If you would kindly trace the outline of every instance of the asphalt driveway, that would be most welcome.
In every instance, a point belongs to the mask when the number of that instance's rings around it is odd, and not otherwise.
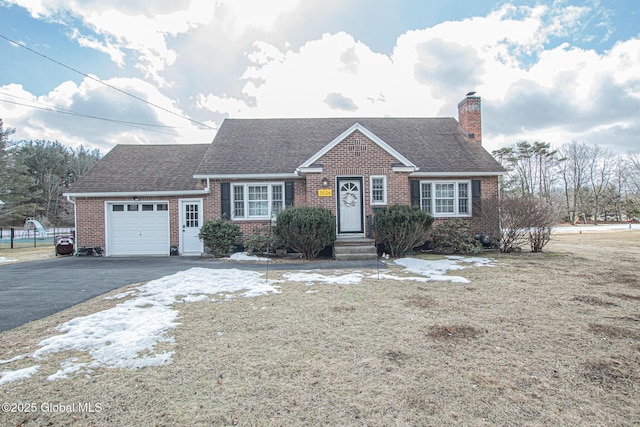
[[[195,267],[215,268],[234,268],[265,271],[266,263],[236,263],[191,257],[64,257],[37,261],[0,265],[0,332],[4,331],[47,316],[100,295],[130,284],[156,279]],[[307,263],[270,263],[269,269],[289,270],[296,269],[376,268],[376,261],[314,261]]]

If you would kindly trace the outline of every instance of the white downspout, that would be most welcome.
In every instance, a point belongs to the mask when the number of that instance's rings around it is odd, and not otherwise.
[[[77,255],[78,248],[77,241],[77,206],[75,201],[72,197],[72,196],[67,195],[67,201],[72,204],[73,204],[74,208],[74,243],[75,251],[74,255]]]

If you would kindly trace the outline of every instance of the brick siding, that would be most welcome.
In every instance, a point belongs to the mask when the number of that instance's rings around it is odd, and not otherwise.
[[[370,176],[386,175],[387,206],[399,204],[406,205],[411,204],[410,180],[481,180],[481,197],[483,202],[498,198],[498,177],[430,177],[410,178],[408,172],[394,172],[391,165],[398,162],[395,158],[359,131],[355,131],[321,157],[317,162],[323,165],[323,173],[308,173],[305,178],[278,181],[294,181],[294,206],[307,206],[328,208],[335,216],[337,209],[336,201],[337,195],[336,180],[340,177],[357,177],[363,179],[364,213],[364,221],[373,216],[373,208],[381,205],[371,206]],[[130,197],[112,198],[78,198],[76,202],[77,218],[77,247],[105,247],[105,201],[131,201]],[[170,221],[170,244],[178,247],[180,230],[179,199],[203,198],[203,220],[221,217],[221,204],[220,183],[225,182],[238,182],[247,183],[247,180],[210,180],[210,193],[196,196],[140,197],[137,201],[168,201]],[[488,216],[474,212],[473,216],[467,219],[475,233],[493,230],[496,226]],[[234,222],[241,228],[244,236],[252,234],[256,228],[262,228],[269,225],[270,220],[238,220]],[[322,188],[322,178],[327,178],[333,191],[332,197],[320,197],[317,191]],[[365,221],[365,232],[368,225]],[[262,179],[258,182],[269,181]]]

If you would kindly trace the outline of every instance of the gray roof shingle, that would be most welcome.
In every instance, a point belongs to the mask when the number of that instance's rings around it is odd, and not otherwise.
[[[117,145],[98,162],[84,175],[70,187],[65,194],[96,193],[124,193],[158,191],[185,191],[196,190],[200,180],[193,178],[193,172],[203,157],[210,144],[200,144],[196,145]]]
[[[452,172],[475,173],[501,173],[505,170],[482,146],[467,139],[460,132],[458,122],[452,118],[315,118],[311,119],[225,119],[206,154],[195,171],[196,176],[239,174],[265,174],[290,173],[353,125],[359,123],[416,165],[421,173],[447,173]]]
[[[341,134],[358,122],[417,166],[420,173],[467,173],[500,174],[505,170],[482,146],[465,138],[459,129],[457,120],[450,118],[314,118],[310,119],[225,119],[211,144],[177,145],[117,145],[72,186],[65,194],[190,191],[198,189],[199,181],[192,176],[275,174],[290,174]]]

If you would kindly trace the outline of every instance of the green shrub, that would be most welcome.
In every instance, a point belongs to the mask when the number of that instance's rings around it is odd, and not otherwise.
[[[335,218],[328,209],[308,207],[295,207],[286,209],[278,214],[277,223],[274,229],[274,233],[289,247],[303,254],[306,259],[316,258],[319,252],[325,247],[333,244],[336,238],[336,229]]]
[[[481,243],[476,239],[474,234],[470,231],[468,222],[459,218],[449,219],[439,223],[434,226],[431,234],[433,241],[433,249],[439,252],[446,253],[471,253],[480,252],[482,249]]]
[[[276,235],[273,231],[270,226],[260,228],[258,227],[254,228],[253,233],[245,238],[243,243],[246,251],[250,254],[254,254],[275,253],[277,249],[285,248],[286,246]]]
[[[429,231],[434,220],[432,216],[415,206],[395,205],[377,211],[374,218],[374,229],[376,233],[378,241],[384,244],[392,257],[401,257],[414,248],[423,245],[427,239]]]
[[[239,227],[228,220],[224,219],[213,219],[205,221],[199,233],[199,238],[203,241],[204,245],[214,257],[218,258],[228,254],[232,245],[234,245],[238,237],[242,235],[242,233]]]

